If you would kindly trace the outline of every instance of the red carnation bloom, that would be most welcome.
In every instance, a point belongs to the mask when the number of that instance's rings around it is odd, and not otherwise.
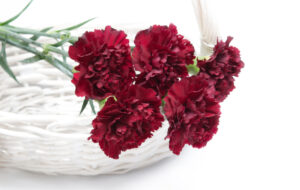
[[[193,147],[200,148],[206,145],[207,143],[217,131],[217,126],[219,122],[220,110],[218,102],[211,96],[214,92],[214,89],[212,85],[205,77],[197,76],[193,76],[189,78],[184,78],[179,82],[174,83],[170,89],[165,99],[166,103],[164,109],[165,113],[170,125],[168,132],[167,138],[170,138],[169,147],[175,154],[179,155],[185,144],[193,145]]]
[[[146,89],[137,85],[129,87],[128,91],[121,92],[117,101],[112,97],[109,98],[105,105],[93,121],[93,128],[90,139],[99,144],[104,153],[111,158],[118,159],[121,152],[129,149],[136,148],[142,144],[146,139],[152,136],[152,132],[158,129],[161,125],[164,119],[160,112],[161,100],[157,97],[155,92],[151,89]]]
[[[92,99],[101,100],[111,95],[115,95],[120,91],[128,88],[133,81],[135,76],[131,59],[129,41],[126,37],[126,34],[122,31],[118,31],[108,26],[103,30],[94,30],[94,32],[87,32],[73,45],[69,49],[69,57],[80,63],[75,69],[80,72],[75,73],[72,81],[76,87],[76,91],[75,92],[77,96],[85,96]]]
[[[226,42],[218,41],[214,48],[214,52],[210,59],[206,60],[198,60],[198,66],[200,70],[199,74],[204,73],[208,74],[215,83],[216,89],[216,94],[215,96],[218,101],[223,101],[227,96],[234,88],[234,80],[233,76],[237,77],[244,65],[240,58],[240,54],[239,50],[235,47],[229,45],[233,38],[232,37],[228,37]]]
[[[182,35],[177,34],[177,30],[175,25],[171,24],[168,26],[163,26],[155,25],[146,30],[141,31],[136,35],[134,43],[135,43],[135,47],[132,54],[133,59],[133,63],[136,69],[142,73],[138,77],[137,83],[143,86],[148,88],[152,88],[158,92],[161,97],[165,95],[167,90],[169,89],[174,82],[178,81],[178,77],[184,77],[188,76],[188,72],[185,66],[193,63],[194,55],[194,48],[188,40],[184,39]]]
[[[178,77],[175,76],[171,77],[167,73],[159,75],[149,78],[147,78],[147,73],[144,72],[144,73],[139,74],[136,79],[136,84],[137,84],[146,88],[150,88],[154,90],[158,93],[160,97],[164,97],[166,94],[168,90],[173,84],[174,82],[178,81]]]

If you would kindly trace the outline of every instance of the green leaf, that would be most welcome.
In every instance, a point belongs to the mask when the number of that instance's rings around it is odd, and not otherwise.
[[[11,18],[4,22],[0,23],[0,26],[9,24],[10,23],[15,20],[29,7],[33,0],[30,0],[30,1],[17,15]]]
[[[89,19],[83,22],[73,26],[59,30],[56,31],[56,32],[69,31],[76,29],[91,21],[95,19],[96,18],[93,18]]]
[[[73,77],[72,68],[71,69],[69,65],[64,65],[66,64],[61,61],[52,57],[53,56],[45,56],[45,58],[44,59],[49,63],[60,70],[64,73],[71,78]]]
[[[6,42],[4,42],[6,41],[2,42],[2,48],[0,58],[0,64],[1,66],[8,75],[12,78],[19,84],[21,83],[17,80],[17,78],[16,77],[10,68],[7,63],[6,54],[5,47],[6,49]]]
[[[89,99],[87,98],[85,98],[82,105],[80,113],[80,116],[86,107],[87,105],[87,104],[89,101]]]
[[[36,35],[33,35],[30,39],[35,41],[36,40],[42,35],[34,34]],[[42,32],[47,32],[53,28],[54,27],[49,27],[45,28],[39,31]]]
[[[73,77],[72,69],[71,65],[69,65],[49,55],[44,54],[36,49],[32,47],[28,46],[25,45],[20,42],[14,40],[3,38],[0,34],[0,41],[4,41],[9,44],[11,45],[19,48],[32,53],[39,56],[46,61],[58,69],[65,74],[71,78]]]
[[[63,55],[62,54],[63,62],[63,63],[67,65],[67,56]],[[64,51],[65,51],[63,46],[61,46],[61,50]],[[72,74],[73,72],[73,67],[72,69]]]
[[[56,39],[61,37],[61,34],[55,33],[42,32],[38,30],[29,29],[27,28],[22,28],[8,25],[6,26],[2,26],[3,28],[8,29],[13,32],[20,34],[28,34],[32,35],[43,36],[52,38]]]
[[[49,55],[44,54],[36,49],[30,46],[27,46],[18,41],[4,38],[0,35],[0,41],[4,41],[9,44],[11,45],[19,48],[32,53],[39,56],[46,61],[58,69],[65,74],[71,78],[73,77],[72,69],[71,65],[69,65]]]
[[[32,63],[36,62],[40,60],[41,60],[43,59],[39,56],[35,56],[28,58],[21,61],[23,63],[27,64],[28,63]]]
[[[93,113],[96,114],[95,108],[93,102],[93,100],[91,99],[89,99],[89,103]]]
[[[49,52],[53,52],[64,56],[68,56],[68,53],[64,51],[61,51],[63,50],[56,48],[58,47],[54,47],[50,44],[44,44],[42,45],[43,51],[44,54],[48,54]],[[69,68],[69,65],[68,66]]]
[[[66,38],[56,43],[52,44],[50,45],[54,47],[58,47],[62,46],[62,45],[70,40],[70,38]]]

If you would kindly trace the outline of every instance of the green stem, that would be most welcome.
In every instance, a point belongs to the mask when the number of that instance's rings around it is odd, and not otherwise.
[[[36,30],[24,28],[6,25],[7,26],[0,26],[0,28],[3,28],[10,31],[20,34],[29,34],[37,36],[41,36],[48,37],[56,39],[64,39],[66,34],[64,33],[56,32],[52,33],[44,32]],[[70,35],[68,42],[72,44],[74,44],[78,39],[77,37],[71,36]]]
[[[24,28],[17,27],[11,26],[2,26],[0,27],[5,28],[11,31],[22,34],[29,34],[41,36],[49,37],[57,39],[62,37],[62,34],[56,33],[51,33],[43,32],[36,30]]]
[[[12,32],[3,28],[4,27],[0,27],[0,34],[4,35],[4,36],[6,35],[13,38],[20,40],[21,40],[26,43],[35,45],[39,47],[41,47],[45,49],[45,47],[47,51],[50,51],[64,56],[68,56],[68,54],[66,52],[54,47],[50,45],[48,45],[44,46],[44,45],[38,42],[31,39],[26,38],[14,32]]]
[[[18,47],[24,50],[34,54],[40,57],[45,60],[49,63],[54,66],[60,70],[64,73],[71,78],[72,78],[73,74],[72,73],[72,67],[51,56],[45,54],[32,47],[24,45],[16,41],[14,41],[10,39],[6,39],[0,36],[0,41],[6,41],[6,43],[10,44],[10,45]]]
[[[44,49],[49,51],[52,52],[62,55],[66,57],[68,56],[68,53],[52,46],[48,44],[45,45],[40,47],[43,47]]]

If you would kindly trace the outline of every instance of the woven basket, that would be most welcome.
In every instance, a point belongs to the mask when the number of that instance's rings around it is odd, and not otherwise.
[[[17,168],[25,170],[50,174],[85,175],[108,174],[123,173],[133,169],[145,166],[172,155],[168,147],[168,140],[164,139],[167,133],[168,123],[166,120],[160,129],[154,133],[153,137],[149,139],[138,148],[123,152],[118,160],[111,159],[104,155],[98,145],[87,140],[90,134],[92,128],[91,123],[95,116],[88,106],[80,117],[79,114],[83,98],[79,98],[74,95],[75,88],[68,78],[58,70],[42,60],[38,63],[27,64],[23,64],[19,61],[29,57],[30,54],[12,47],[7,47],[8,62],[22,85],[17,85],[2,69],[0,72],[0,167],[8,167]],[[217,34],[215,26],[211,21],[203,0],[193,1],[198,22],[202,36],[201,54],[204,55],[210,54],[213,46],[216,42]],[[134,33],[131,30],[124,31]]]

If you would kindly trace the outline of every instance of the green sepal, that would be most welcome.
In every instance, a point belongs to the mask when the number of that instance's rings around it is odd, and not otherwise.
[[[191,64],[186,66],[189,73],[193,75],[197,75],[200,70],[197,66],[198,65]]]
[[[117,100],[118,99],[114,96],[110,96],[106,98],[99,101],[97,101],[99,105],[100,109],[102,109],[107,101],[110,97],[113,97],[116,102]]]
[[[80,72],[76,70],[74,66],[72,69],[72,72],[73,74],[78,72]]]
[[[104,98],[106,99],[103,99],[99,101],[98,102],[100,109],[104,107],[105,104],[108,99],[109,98]]]
[[[194,63],[186,66],[186,67],[188,71],[191,75],[197,75],[199,73],[200,69],[197,65],[198,60],[207,60],[211,57],[209,56],[203,56],[201,57],[196,57],[194,60],[193,59]]]

